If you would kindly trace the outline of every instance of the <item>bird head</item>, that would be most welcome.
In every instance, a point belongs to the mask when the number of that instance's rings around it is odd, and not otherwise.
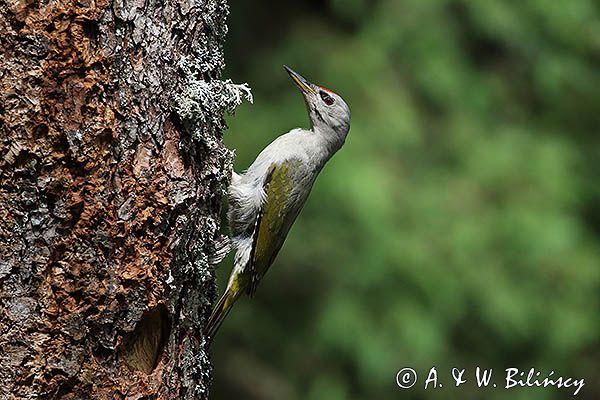
[[[312,131],[325,135],[330,135],[332,139],[339,139],[342,145],[349,130],[350,124],[350,111],[348,106],[340,96],[332,91],[309,82],[299,74],[288,67],[284,66],[287,72],[303,94],[309,115]]]

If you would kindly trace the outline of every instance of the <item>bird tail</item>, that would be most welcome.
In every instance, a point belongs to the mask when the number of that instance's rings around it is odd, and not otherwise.
[[[221,297],[214,308],[204,330],[205,337],[209,344],[212,342],[217,331],[233,305],[239,296],[240,291],[235,291],[230,288],[228,288]]]

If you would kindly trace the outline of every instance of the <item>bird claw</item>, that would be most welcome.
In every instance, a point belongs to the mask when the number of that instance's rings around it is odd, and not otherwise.
[[[209,264],[216,265],[222,262],[223,260],[229,253],[232,249],[232,243],[229,237],[224,235],[220,235],[220,237],[215,240],[213,246],[212,251],[208,259]]]

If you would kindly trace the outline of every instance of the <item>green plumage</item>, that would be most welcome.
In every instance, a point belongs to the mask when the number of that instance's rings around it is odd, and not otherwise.
[[[263,189],[265,193],[265,201],[258,216],[253,236],[253,245],[249,261],[242,271],[233,272],[227,289],[220,299],[211,316],[207,325],[207,336],[212,337],[235,302],[245,290],[249,295],[253,295],[260,281],[271,265],[282,246],[299,210],[295,212],[289,209],[289,197],[293,192],[294,172],[300,160],[287,160],[277,165],[271,165]]]

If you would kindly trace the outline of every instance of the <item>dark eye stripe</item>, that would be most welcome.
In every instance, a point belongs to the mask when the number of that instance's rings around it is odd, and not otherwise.
[[[320,91],[319,93],[322,100],[329,106],[330,106],[334,103],[334,99],[328,94],[324,91]]]

